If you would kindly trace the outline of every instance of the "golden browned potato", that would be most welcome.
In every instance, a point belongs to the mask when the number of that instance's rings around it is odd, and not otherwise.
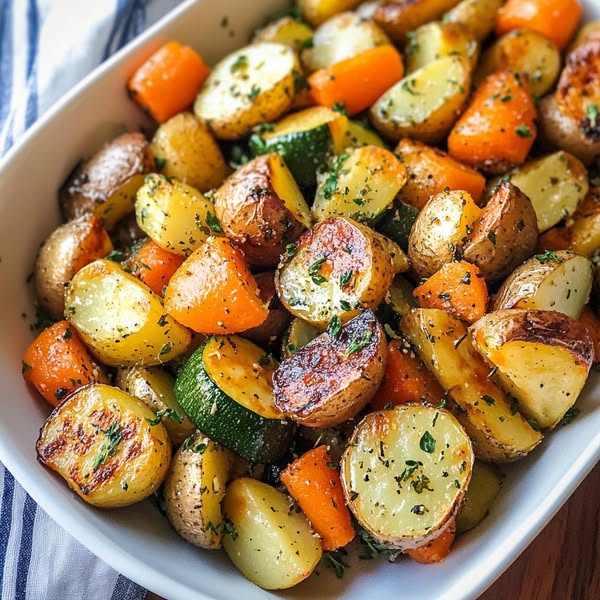
[[[573,252],[589,257],[591,257],[596,250],[600,248],[600,188],[594,187],[589,189],[588,193],[573,215],[572,222],[569,227],[569,231],[570,247]]]
[[[316,27],[320,25],[325,21],[336,15],[345,11],[351,10],[361,3],[361,0],[298,0],[297,3],[302,13],[302,16],[312,25]]]
[[[361,310],[369,308],[375,309],[383,299],[394,277],[395,268],[388,249],[379,236],[369,228],[348,218],[336,217],[320,222],[301,236],[294,247],[289,248],[277,269],[275,279],[278,294],[285,308],[292,314],[324,330],[333,316],[337,316],[344,322],[359,314]]]
[[[474,458],[471,441],[454,416],[446,410],[410,404],[368,414],[357,426],[341,461],[341,475],[344,492],[349,507],[363,528],[380,543],[391,548],[406,550],[425,545],[453,525],[455,515],[470,481]]]
[[[304,230],[310,227],[311,221],[310,211],[294,178],[281,157],[275,153],[269,153],[255,158],[244,165],[228,178],[214,194],[215,211],[224,233],[243,250],[249,264],[269,267],[277,264],[287,245],[294,242]]]
[[[59,194],[62,213],[65,220],[70,220],[86,214],[95,213],[107,229],[111,230],[120,219],[133,211],[136,191],[143,182],[144,174],[155,169],[154,159],[148,143],[143,134],[135,132],[122,134],[105,145],[88,161],[81,166],[65,184]]]
[[[449,10],[459,3],[459,0],[398,0],[391,2],[386,2],[376,7],[373,14],[373,19],[389,36],[394,42],[402,44],[406,41],[407,33],[426,23],[437,19],[445,12]]]
[[[576,401],[585,383],[594,359],[594,346],[585,326],[578,321],[564,314],[555,311],[510,309],[492,312],[484,316],[471,327],[470,331],[475,348],[496,368],[495,376],[501,385],[518,399],[520,411],[535,421],[540,428],[554,428]]]
[[[223,522],[221,507],[235,459],[233,453],[224,447],[212,441],[202,433],[198,432],[188,438],[173,458],[164,486],[165,506],[167,517],[176,531],[188,542],[205,549],[220,549],[222,544]]]
[[[427,278],[434,274],[445,264],[453,260],[457,252],[468,238],[481,214],[481,210],[474,202],[470,195],[463,191],[445,191],[430,198],[419,214],[411,230],[409,238],[408,253],[411,264],[420,277]]]
[[[478,42],[483,42],[494,29],[497,11],[504,2],[504,0],[462,0],[442,16],[444,22],[455,23],[459,23],[467,27]]]
[[[468,261],[476,264],[487,282],[495,282],[503,279],[525,260],[533,254],[536,247],[538,234],[536,213],[528,197],[509,182],[502,182],[482,212],[463,250],[463,257]]]
[[[154,413],[139,400],[117,388],[102,384],[96,383],[77,389],[54,410],[42,428],[36,446],[39,461],[62,476],[76,493],[88,503],[105,508],[115,508],[135,503],[149,496],[160,486],[169,466],[171,455],[171,444],[166,430],[161,423],[149,424],[155,417]]]
[[[287,416],[300,424],[311,427],[329,427],[337,425],[358,414],[372,398],[383,378],[387,348],[384,331],[372,311],[366,311],[342,326],[339,319],[331,323],[327,331],[286,359],[279,365],[273,376],[273,392],[276,406]]]
[[[42,307],[48,311],[49,315],[55,319],[63,319],[65,304],[64,298],[65,287],[76,272],[86,265],[98,258],[103,258],[112,251],[113,246],[109,236],[96,215],[84,215],[58,227],[44,242],[37,256],[34,270],[36,295]]]
[[[300,52],[313,37],[314,32],[310,26],[289,16],[285,16],[270,23],[263,28],[256,31],[252,42],[271,42],[280,43],[292,47],[296,52]]]
[[[288,358],[321,334],[321,330],[303,320],[298,318],[294,318],[291,323],[282,340],[281,353],[282,358]]]
[[[600,21],[593,21],[585,24],[579,31],[577,35],[568,48],[567,53],[571,53],[574,49],[591,41],[600,41]]]
[[[156,165],[163,174],[181,181],[195,188],[201,192],[205,192],[221,184],[229,172],[221,151],[214,138],[208,130],[194,114],[187,112],[181,112],[159,126],[151,142],[151,149],[154,154]]]

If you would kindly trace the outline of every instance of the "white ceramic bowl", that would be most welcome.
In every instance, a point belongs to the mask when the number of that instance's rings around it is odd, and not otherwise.
[[[40,120],[0,164],[0,374],[0,459],[46,512],[94,553],[132,579],[170,600],[243,598],[249,600],[278,596],[258,589],[237,573],[222,553],[203,552],[180,539],[149,502],[111,512],[89,508],[60,480],[36,463],[34,445],[39,429],[49,412],[47,405],[27,389],[20,375],[22,353],[31,340],[32,294],[26,283],[37,248],[58,222],[56,191],[75,163],[95,150],[120,125],[137,128],[144,119],[125,93],[125,82],[130,72],[163,43],[173,38],[196,47],[209,63],[245,43],[253,29],[285,2],[274,0],[201,0],[184,4],[86,79]],[[489,517],[473,531],[460,537],[451,555],[441,565],[425,566],[404,559],[394,564],[363,562],[351,568],[340,582],[326,570],[282,596],[296,598],[395,599],[399,593],[414,600],[475,598],[501,574],[545,525],[600,458],[600,381],[595,374],[578,402],[581,413],[569,427],[560,427],[528,458],[506,469],[506,484]],[[586,18],[600,18],[600,2],[586,1]]]

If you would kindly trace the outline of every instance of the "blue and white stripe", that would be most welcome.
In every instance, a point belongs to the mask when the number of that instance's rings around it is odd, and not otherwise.
[[[67,0],[0,0],[0,155],[4,154],[37,119],[86,74],[178,4],[179,0],[105,0],[97,1]],[[137,600],[145,597],[145,590],[117,573],[79,544],[47,516],[24,491],[5,468],[0,463],[0,599],[5,600]]]

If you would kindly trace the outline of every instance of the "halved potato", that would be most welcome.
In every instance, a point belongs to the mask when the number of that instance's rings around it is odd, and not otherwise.
[[[226,488],[235,459],[233,453],[224,447],[212,441],[201,433],[197,433],[189,437],[173,458],[169,471],[165,479],[164,492],[166,515],[172,525],[182,538],[197,546],[207,549],[218,549],[222,547],[223,522],[221,505],[226,493]]]
[[[412,309],[418,307],[418,303],[413,294],[414,287],[407,279],[400,275],[396,275],[386,297],[385,302],[393,311],[397,315],[401,318],[409,314]]]
[[[478,42],[482,42],[487,38],[494,28],[497,12],[504,2],[504,0],[462,0],[447,12],[443,16],[443,22],[459,23],[467,27]]]
[[[600,248],[600,188],[594,187],[589,189],[588,193],[574,214],[569,228],[570,232],[570,246],[573,252],[589,257]]]
[[[65,220],[70,220],[86,214],[94,213],[99,217],[104,227],[111,230],[120,219],[133,211],[136,191],[143,183],[145,174],[156,168],[150,147],[143,134],[135,132],[122,134],[106,144],[67,181],[59,193],[61,209]]]
[[[354,12],[343,12],[327,20],[315,31],[312,42],[312,47],[304,49],[301,55],[301,60],[305,70],[309,73],[355,56],[376,46],[390,43],[389,37],[373,21],[362,18]]]
[[[135,204],[136,218],[139,226],[153,241],[166,250],[186,257],[202,245],[213,232],[213,228],[220,229],[214,218],[214,208],[211,202],[191,186],[158,174],[151,174],[146,177],[144,183],[138,190]]]
[[[591,291],[593,272],[593,267],[589,259],[568,251],[548,251],[531,258],[518,267],[506,280],[500,288],[493,303],[493,311],[512,308],[557,311],[577,319],[588,300]]]
[[[270,23],[263,28],[256,31],[252,42],[271,42],[283,44],[289,46],[298,52],[313,38],[314,32],[312,28],[306,24],[289,16],[286,16]]]
[[[267,42],[260,42],[240,49],[228,55],[215,66],[198,94],[194,106],[194,112],[211,132],[219,139],[233,140],[238,139],[250,132],[255,125],[276,120],[292,106],[295,93],[295,80],[294,73],[300,73],[300,68],[296,54],[292,48],[282,44]]]
[[[221,184],[227,175],[229,170],[220,148],[211,134],[205,126],[194,114],[187,112],[181,112],[160,125],[152,139],[151,148],[154,154],[157,167],[163,174],[189,185],[201,192],[205,192]]]
[[[591,41],[600,41],[600,21],[596,20],[587,23],[581,27],[576,36],[567,49],[567,53],[570,53],[579,46],[583,45]]]
[[[320,25],[325,21],[344,11],[351,10],[360,4],[361,0],[298,0],[297,4],[301,11],[303,16],[311,25],[316,26]]]
[[[135,503],[149,496],[160,486],[169,466],[171,455],[171,446],[167,432],[162,424],[150,425],[155,414],[138,399],[116,388],[104,384],[94,383],[78,389],[60,404],[52,413],[42,428],[36,446],[39,461],[62,476],[73,490],[89,504],[106,508],[115,508]]]
[[[341,461],[341,479],[348,505],[362,527],[379,542],[394,549],[407,550],[425,545],[438,536],[452,523],[470,480],[474,458],[471,441],[454,416],[446,410],[416,405],[403,405],[390,410],[379,411],[367,415],[356,428]]]
[[[457,252],[468,239],[482,210],[476,205],[470,195],[464,191],[446,191],[431,197],[419,214],[413,226],[409,237],[408,254],[411,264],[420,277],[427,278],[434,274],[445,264],[453,260]]]
[[[535,420],[540,428],[553,428],[576,401],[585,383],[594,359],[594,347],[586,327],[576,320],[562,313],[553,311],[512,309],[493,312],[486,315],[469,329],[475,348],[497,369],[495,376],[503,387],[518,399],[521,412]]]
[[[253,159],[233,173],[214,194],[214,208],[224,233],[243,250],[249,264],[267,267],[276,265],[287,245],[294,242],[306,228],[311,227],[311,214],[303,196],[283,159],[277,153],[270,153]]]
[[[332,317],[337,316],[344,322],[357,315],[363,309],[377,307],[385,295],[395,274],[392,258],[379,237],[369,228],[350,219],[338,217],[320,222],[300,237],[295,246],[284,256],[276,272],[275,281],[278,294],[283,304],[290,313],[324,330]]]
[[[486,281],[492,283],[503,279],[534,252],[538,236],[536,213],[529,198],[510,182],[502,182],[483,210],[463,250],[464,259],[477,265]]]
[[[387,90],[369,109],[369,116],[375,128],[388,137],[396,141],[404,137],[410,137],[427,143],[436,144],[446,136],[463,109],[468,97],[471,84],[471,67],[468,59],[462,56],[445,56],[434,61],[415,71]]]
[[[170,373],[159,367],[134,367],[118,369],[115,379],[116,386],[139,399],[155,413],[157,418],[165,427],[174,446],[178,447],[196,430],[195,426],[186,416],[183,410],[176,401],[174,391],[175,379]]]
[[[321,330],[303,320],[298,318],[294,318],[283,338],[281,349],[281,355],[283,359],[288,358],[297,352],[301,348],[305,346],[321,334]]]
[[[291,499],[281,492],[265,483],[249,478],[241,478],[232,482],[228,487],[223,505],[224,525],[223,546],[230,559],[248,580],[265,589],[284,589],[294,586],[311,574],[321,559],[322,549],[320,540],[312,530],[308,521],[302,512],[295,510]]]
[[[89,263],[99,258],[103,258],[113,250],[111,239],[96,215],[84,215],[78,218],[61,225],[51,233],[49,237],[45,240],[38,253],[34,269],[34,279],[37,298],[43,308],[55,319],[63,319],[65,304],[64,298],[65,287],[76,272]]]
[[[534,31],[522,30],[513,30],[497,39],[482,55],[477,69],[474,75],[474,81],[477,85],[493,72],[500,70],[508,70],[519,73],[527,79],[531,93],[535,97],[541,97],[551,89],[559,74],[561,63],[561,58],[559,50],[554,43],[544,36]]]
[[[339,321],[329,327],[328,332],[324,333],[301,348],[279,365],[273,376],[273,392],[276,406],[287,416],[300,424],[311,427],[329,427],[337,425],[358,414],[374,395],[383,378],[387,348],[384,332],[372,311],[365,311],[342,327]]]
[[[509,181],[528,196],[532,203],[536,213],[539,231],[543,232],[555,225],[560,221],[573,214],[587,193],[589,187],[587,171],[584,166],[575,156],[563,151],[559,151],[549,155],[530,161],[519,167],[509,175]]]
[[[473,442],[475,455],[482,460],[501,463],[514,461],[528,454],[541,442],[542,436],[517,411],[503,391],[489,379],[490,369],[484,360],[471,344],[465,323],[439,309],[415,309],[403,318],[400,324],[401,331],[411,343],[419,356],[449,394],[447,404],[463,426]]]
[[[92,352],[100,361],[110,366],[128,366],[133,365],[148,366],[167,362],[185,351],[191,340],[191,333],[167,314],[159,297],[154,294],[139,280],[125,271],[116,263],[109,260],[97,260],[82,269],[73,277],[65,292],[65,316],[77,330]]]

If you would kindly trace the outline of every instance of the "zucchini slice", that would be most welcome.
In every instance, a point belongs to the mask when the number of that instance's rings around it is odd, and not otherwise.
[[[277,363],[259,347],[246,339],[236,336],[216,336],[211,338],[192,354],[177,377],[175,385],[175,396],[187,416],[205,435],[253,462],[274,462],[283,455],[288,447],[293,432],[292,425],[274,405],[271,379]]]
[[[449,411],[418,405],[403,405],[393,409],[370,413],[358,425],[342,458],[341,465],[342,482],[348,505],[363,528],[379,542],[393,548],[406,550],[422,546],[438,536],[451,524],[470,481],[474,458],[471,441],[454,416]]]

